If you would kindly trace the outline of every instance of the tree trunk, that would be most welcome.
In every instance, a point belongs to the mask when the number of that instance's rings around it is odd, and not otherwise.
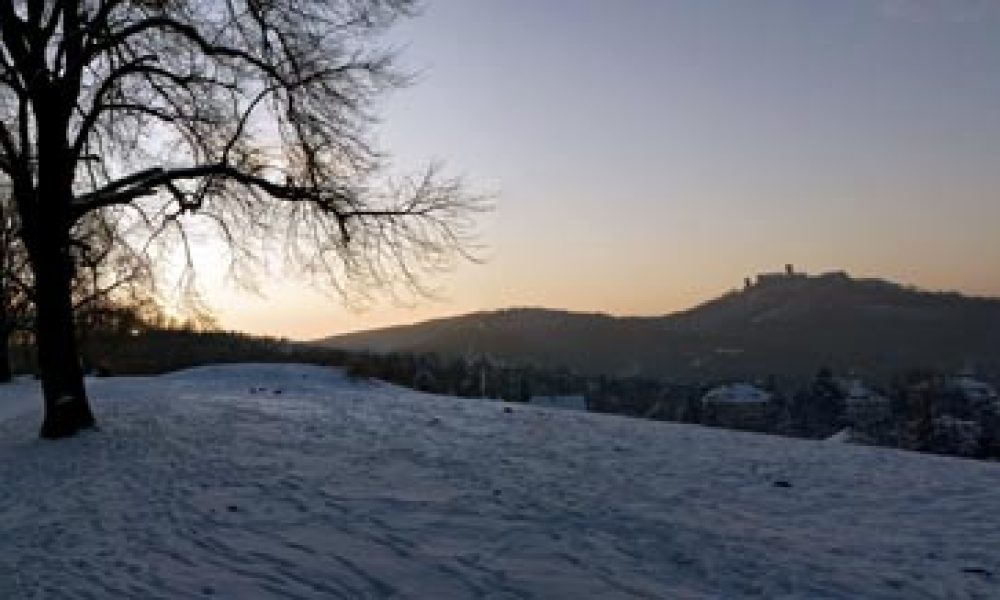
[[[40,86],[32,99],[37,125],[37,185],[33,197],[22,181],[17,193],[24,239],[28,252],[34,279],[36,318],[35,336],[44,400],[44,418],[40,433],[41,438],[54,439],[70,436],[82,429],[96,426],[87,398],[77,343],[71,290],[75,269],[70,250],[70,238],[73,221],[71,217],[75,163],[67,138],[74,103],[66,102],[60,86]]]
[[[55,439],[69,436],[84,428],[94,427],[95,421],[87,400],[74,325],[71,292],[72,264],[68,249],[68,235],[64,239],[49,239],[38,246],[38,251],[32,258],[36,289],[36,335],[39,366],[42,382],[45,410],[44,419],[40,434],[42,438]]]

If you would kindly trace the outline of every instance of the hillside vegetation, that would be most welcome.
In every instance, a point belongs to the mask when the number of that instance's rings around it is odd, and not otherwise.
[[[656,317],[626,317],[526,308],[477,313],[416,324],[337,336],[320,341],[323,346],[355,351],[434,353],[446,356],[486,356],[496,361],[567,367],[584,373],[665,377],[677,381],[701,381],[774,375],[809,378],[822,366],[884,380],[901,371],[917,367],[953,371],[971,365],[991,378],[1000,374],[1000,300],[922,291],[884,281],[855,279],[839,272],[813,277],[798,275],[760,282],[682,312]]]

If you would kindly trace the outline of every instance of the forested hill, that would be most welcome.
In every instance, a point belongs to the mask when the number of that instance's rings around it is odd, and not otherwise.
[[[567,367],[590,373],[662,376],[686,380],[775,375],[789,376],[812,375],[820,365],[880,377],[914,367],[952,370],[971,365],[993,375],[1000,371],[1000,299],[968,297],[955,293],[927,292],[878,279],[854,279],[840,272],[814,276],[798,274],[762,278],[740,291],[734,291],[689,310],[658,317],[622,317],[531,308],[521,308],[471,314],[410,325],[337,336],[320,341],[324,345],[354,351],[436,353],[447,356],[487,356],[495,360]]]

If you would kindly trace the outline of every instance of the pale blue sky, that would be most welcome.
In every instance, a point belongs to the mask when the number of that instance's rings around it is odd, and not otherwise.
[[[738,285],[744,275],[793,262],[810,271],[838,268],[927,287],[1000,295],[1000,4],[994,0],[573,0],[427,0],[425,14],[398,27],[388,38],[403,47],[402,65],[420,72],[416,85],[385,100],[380,138],[404,167],[438,157],[483,189],[497,191],[497,210],[482,223],[489,262],[438,279],[446,300],[402,308],[385,302],[359,315],[299,286],[265,285],[263,299],[224,300],[223,325],[302,338],[467,311],[515,305],[536,305],[627,314],[663,313],[681,309]]]

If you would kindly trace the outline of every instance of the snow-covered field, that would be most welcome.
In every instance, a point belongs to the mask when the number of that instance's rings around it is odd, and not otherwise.
[[[160,377],[93,380],[89,386],[103,430],[56,443],[37,440],[39,391],[29,379],[0,387],[0,598],[670,598],[1000,598],[1000,465],[831,443],[811,442],[572,412],[426,396],[383,384],[350,382],[334,370],[305,366],[244,365],[200,368]]]

